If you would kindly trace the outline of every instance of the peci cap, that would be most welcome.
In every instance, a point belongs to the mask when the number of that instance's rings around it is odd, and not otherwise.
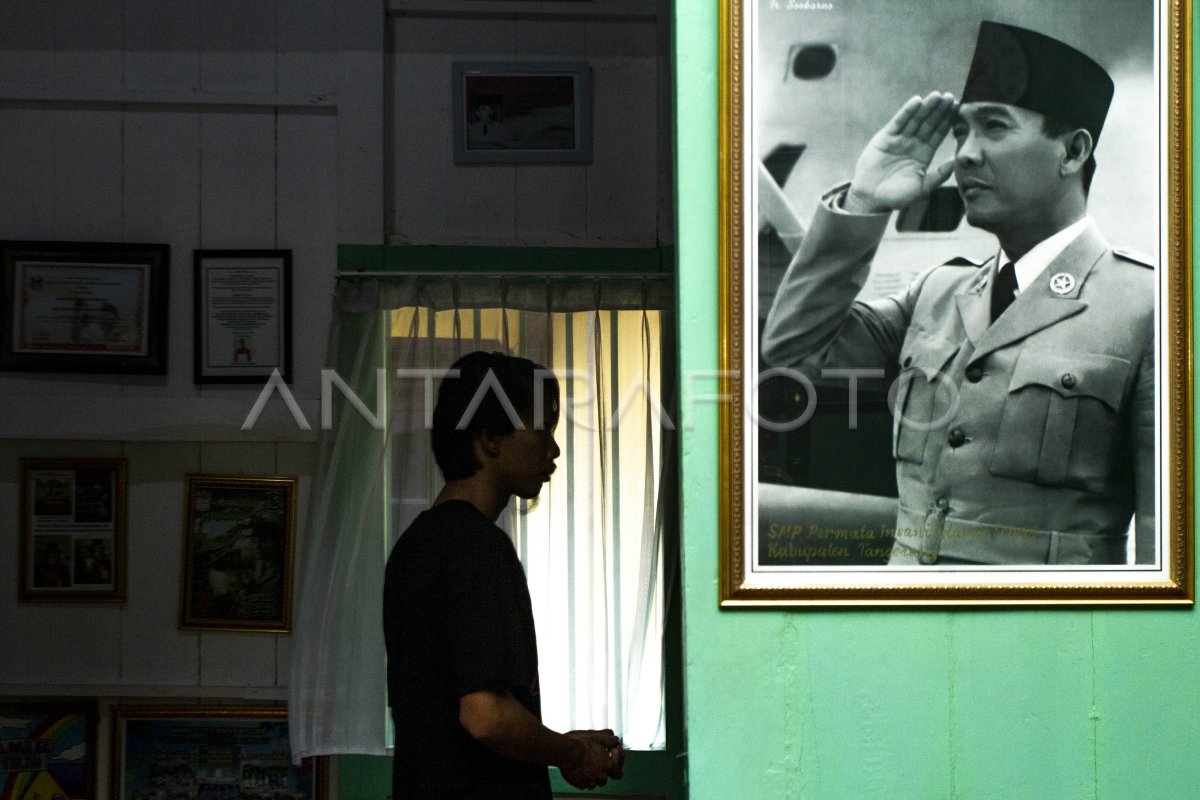
[[[980,25],[974,56],[960,102],[998,102],[1017,106],[1044,114],[1070,125],[1087,129],[1097,141],[1114,92],[1113,81],[1106,71],[1088,56],[1061,41],[1024,28],[984,20]]]

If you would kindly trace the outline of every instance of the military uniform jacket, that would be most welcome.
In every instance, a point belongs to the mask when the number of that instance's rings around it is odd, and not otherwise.
[[[1083,232],[1016,299],[993,325],[990,319],[991,288],[997,264],[957,261],[927,270],[898,295],[868,302],[856,301],[890,216],[847,214],[822,204],[775,297],[762,338],[762,355],[769,364],[796,368],[816,382],[826,368],[876,369],[889,380],[899,501],[894,564],[902,553],[928,565],[942,559],[988,564],[1124,564],[1130,518],[1136,514],[1137,562],[1154,561],[1155,417],[1154,272],[1142,261],[1112,249],[1092,226]]]

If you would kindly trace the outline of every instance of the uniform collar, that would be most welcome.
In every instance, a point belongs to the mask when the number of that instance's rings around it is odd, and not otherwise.
[[[1024,291],[1044,270],[1057,257],[1086,230],[1094,227],[1090,216],[1086,216],[1038,243],[1021,258],[1014,263],[1018,288],[1018,291]],[[999,263],[1003,264],[1009,261],[1007,255],[1001,250]]]

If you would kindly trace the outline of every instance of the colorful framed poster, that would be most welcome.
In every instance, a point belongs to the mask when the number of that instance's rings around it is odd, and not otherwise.
[[[121,602],[125,599],[127,506],[126,462],[122,459],[22,459],[20,602]]]
[[[920,7],[770,0],[722,0],[720,333],[722,386],[720,592],[722,605],[1193,604],[1190,1],[1094,0],[1086,9],[1066,0],[1004,5],[984,0],[931,0]]]
[[[457,62],[453,63],[454,159],[458,163],[586,162],[591,160],[590,68],[586,62],[519,61],[515,62]]]
[[[194,258],[194,382],[199,383],[263,383],[277,370],[285,381],[291,381],[292,356],[291,273],[292,255],[290,250],[195,250]]]
[[[95,797],[96,721],[94,706],[88,702],[23,702],[19,703],[0,703],[0,800],[25,800],[29,798],[60,798],[64,800],[91,800]]]
[[[297,481],[292,477],[263,477],[188,475],[187,480],[181,612],[181,628],[281,632],[290,631]]]
[[[167,369],[169,246],[164,244],[16,241],[0,241],[3,301],[0,307],[0,369],[20,371],[165,374]]]
[[[152,798],[193,798],[197,800],[323,800],[327,795],[326,760],[321,758],[307,758],[298,765],[292,763],[286,706],[196,705],[132,705],[113,708],[110,796],[113,800],[148,800]]]

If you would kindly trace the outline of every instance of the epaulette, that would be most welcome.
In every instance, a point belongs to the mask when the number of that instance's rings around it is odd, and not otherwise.
[[[962,256],[957,256],[943,263],[943,266],[968,266],[977,268],[982,266],[987,260],[978,260]]]
[[[1113,253],[1116,257],[1139,265],[1147,268],[1154,269],[1156,265],[1153,259],[1146,255],[1137,251],[1123,248],[1114,248]]]

